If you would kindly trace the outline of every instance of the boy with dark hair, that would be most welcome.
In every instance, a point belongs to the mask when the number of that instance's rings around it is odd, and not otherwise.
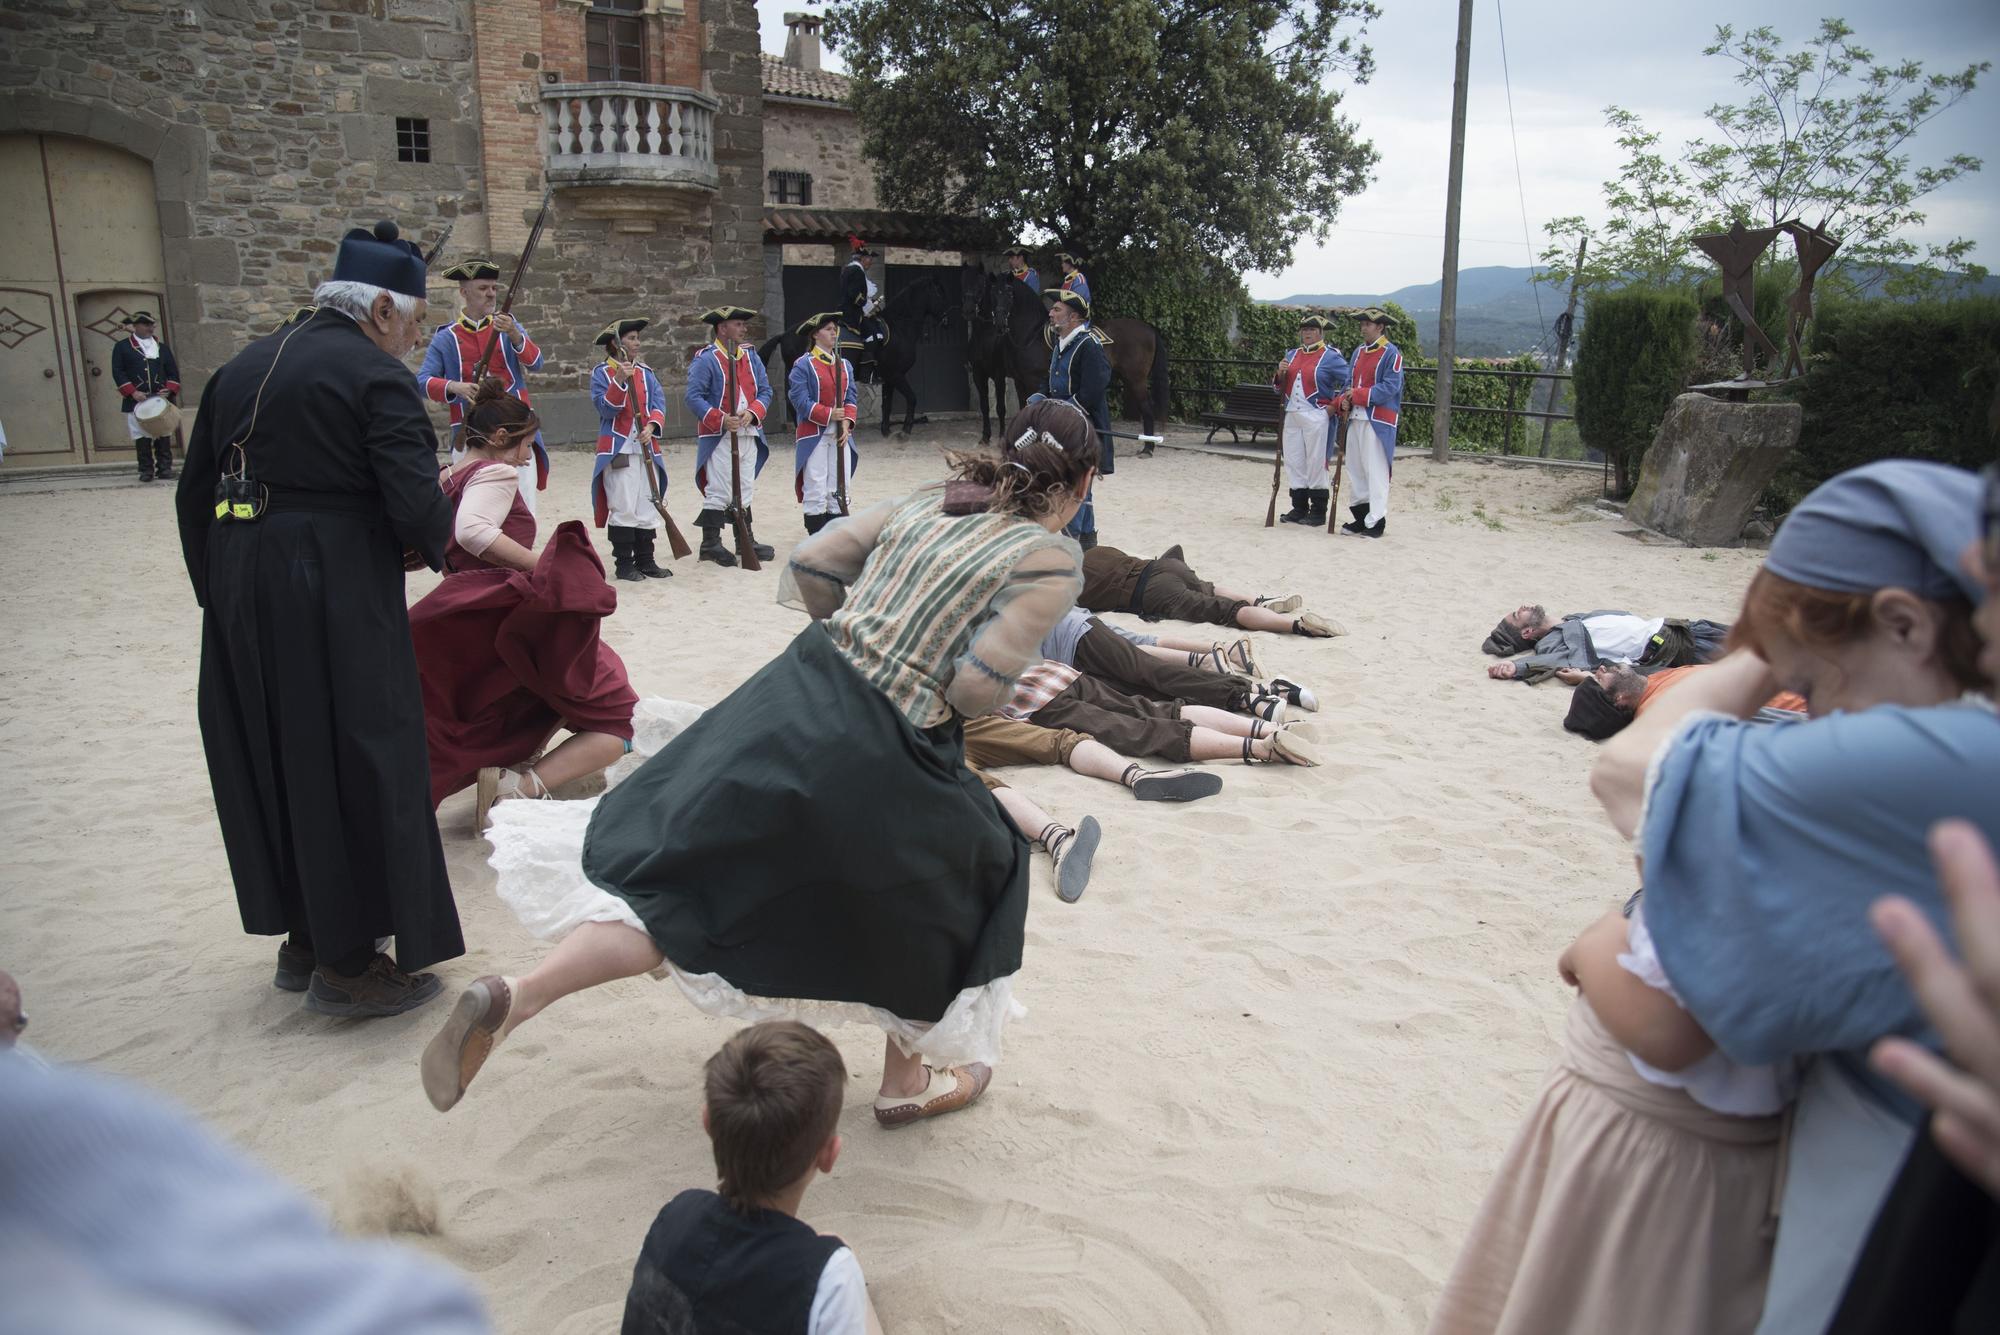
[[[663,1206],[644,1241],[627,1299],[621,1335],[732,1335],[736,1332],[860,1335],[881,1332],[855,1256],[838,1237],[818,1234],[796,1216],[812,1177],[832,1170],[842,1146],[837,1130],[847,1073],[837,1048],[819,1032],[795,1020],[756,1023],[732,1036],[706,1064],[702,1123],[712,1143],[720,1190],[688,1189]]]

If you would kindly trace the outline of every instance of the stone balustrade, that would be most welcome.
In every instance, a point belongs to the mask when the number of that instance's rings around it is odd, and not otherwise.
[[[691,88],[628,82],[552,84],[542,89],[546,174],[549,184],[558,187],[630,187],[711,194],[720,187],[713,146],[716,100]]]

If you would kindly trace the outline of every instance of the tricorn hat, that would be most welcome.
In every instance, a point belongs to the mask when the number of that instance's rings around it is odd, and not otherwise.
[[[1391,316],[1380,307],[1372,306],[1359,311],[1356,318],[1360,321],[1371,322],[1386,327],[1393,322]]]
[[[701,315],[701,320],[713,327],[729,320],[748,320],[756,318],[758,311],[741,306],[725,304],[712,308]]]
[[[1300,317],[1297,323],[1297,327],[1302,328],[1310,327],[1324,331],[1332,323],[1323,315],[1308,313]]]
[[[500,275],[499,267],[488,259],[471,259],[456,264],[442,271],[442,277],[452,281],[461,282],[481,280],[497,280]]]
[[[1065,263],[1075,266],[1080,266],[1081,260],[1077,254],[1067,251],[1059,251],[1056,256],[1058,263]]]
[[[1078,293],[1060,289],[1045,289],[1044,295],[1054,299],[1057,304],[1068,305],[1087,320],[1090,314],[1090,303]]]
[[[1019,257],[1025,261],[1027,257],[1027,251],[1019,246],[1015,246],[1003,252],[1003,258],[1008,258]]]
[[[809,337],[828,324],[839,325],[843,315],[837,311],[825,311],[812,316],[797,326],[796,331],[799,335]]]
[[[365,283],[401,295],[423,299],[427,294],[427,271],[422,252],[414,243],[401,239],[397,223],[383,219],[371,229],[354,228],[346,233],[339,246],[331,280]]]
[[[144,323],[152,324],[157,322],[150,311],[140,310],[131,313],[123,318],[119,323],[128,326]]]
[[[643,318],[624,318],[613,321],[594,339],[597,346],[611,348],[626,334],[642,331],[649,326],[650,320]]]

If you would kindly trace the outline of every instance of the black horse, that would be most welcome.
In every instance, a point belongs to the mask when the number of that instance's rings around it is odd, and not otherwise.
[[[899,438],[907,439],[915,425],[928,418],[918,418],[915,392],[908,379],[922,342],[935,334],[946,311],[943,290],[934,278],[925,275],[886,300],[881,316],[891,332],[886,342],[876,346],[872,358],[848,345],[843,331],[843,351],[854,364],[858,379],[878,381],[882,387],[881,435],[889,435],[894,395],[900,392],[907,406]],[[785,399],[790,420],[797,426],[786,388],[792,365],[812,347],[810,339],[790,329],[765,341],[757,351],[767,364],[774,349],[781,354],[781,370],[774,388]]]
[[[1041,296],[1010,277],[982,272],[977,278],[967,266],[965,312],[968,323],[968,363],[978,387],[982,413],[982,443],[991,438],[987,420],[989,383],[997,394],[998,420],[1006,419],[1005,380],[1012,380],[1023,403],[1031,393],[1045,392],[1051,339],[1046,307]],[[1154,434],[1156,421],[1168,412],[1167,344],[1164,334],[1145,320],[1118,318],[1097,323],[1112,340],[1106,350],[1113,376],[1124,383],[1128,402],[1137,404],[1144,434]]]

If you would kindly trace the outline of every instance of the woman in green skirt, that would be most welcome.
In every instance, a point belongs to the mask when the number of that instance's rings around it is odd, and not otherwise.
[[[793,550],[778,598],[814,618],[785,651],[596,802],[501,804],[490,836],[500,895],[535,934],[559,944],[528,974],[475,980],[422,1057],[423,1086],[437,1109],[452,1108],[498,1042],[562,996],[620,978],[663,972],[702,1010],[752,1021],[783,1016],[820,1024],[868,1021],[887,1033],[876,1119],[889,1127],[963,1108],[984,1092],[1013,1003],[1010,983],[1021,962],[1029,848],[964,761],[960,721],[1001,704],[1081,588],[1081,550],[1060,532],[1089,490],[1099,449],[1088,419],[1065,402],[1038,402],[1014,416],[1001,452],[953,456],[954,479],[831,524]]]

